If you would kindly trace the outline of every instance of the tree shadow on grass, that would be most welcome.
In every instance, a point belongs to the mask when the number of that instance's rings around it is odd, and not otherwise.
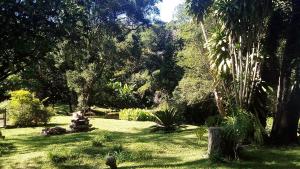
[[[67,123],[49,123],[47,124],[42,124],[31,126],[22,127],[10,125],[8,125],[4,128],[7,129],[16,129],[20,128],[18,129],[33,128],[46,128],[60,126],[64,126],[69,124]]]
[[[207,168],[209,165],[209,161],[208,159],[194,160],[196,161],[183,162],[175,163],[174,162],[178,161],[178,159],[169,159],[166,161],[165,161],[166,159],[165,158],[161,158],[161,162],[159,163],[153,163],[150,161],[147,162],[150,164],[145,164],[129,166],[118,167],[121,169],[129,169],[146,168],[177,168],[179,167],[192,169],[195,168],[195,169],[202,168]],[[170,162],[170,160],[174,163],[173,164],[171,163],[167,163],[165,162]]]
[[[95,168],[89,165],[74,165],[70,164],[72,165],[64,164],[60,164],[62,165],[57,165],[55,166],[59,169],[90,169]]]
[[[250,168],[257,169],[255,168],[268,169],[277,169],[281,168],[288,169],[300,169],[300,154],[292,151],[296,150],[294,149],[289,149],[291,148],[286,149],[278,148],[269,148],[261,147],[258,149],[252,149],[244,151],[241,156],[241,160],[236,162],[230,163],[228,163],[224,166],[227,166],[231,168]],[[299,147],[298,147],[296,151],[300,151]]]
[[[155,158],[154,154],[161,154],[155,150],[147,152],[152,158],[148,156],[146,160],[126,157],[125,161],[137,163],[132,166],[125,166],[119,167],[124,169],[128,168],[163,168],[167,167],[172,168],[216,168],[220,167],[227,168],[264,168],[268,169],[275,168],[300,169],[300,148],[292,149],[261,148],[257,149],[249,147],[242,155],[241,161],[232,161],[220,164],[212,163],[207,159],[201,159],[193,161],[184,162],[180,159],[176,157],[168,157],[160,156]],[[173,133],[151,133],[149,128],[144,128],[142,129],[138,129],[135,133],[125,132],[109,132],[113,136],[113,141],[109,143],[111,146],[116,144],[149,143],[160,145],[160,147],[169,146],[167,147],[179,146],[193,148],[203,148],[207,146],[206,144],[198,145],[197,139],[194,135],[195,129],[186,129],[182,131]],[[96,136],[104,132],[108,132],[103,130],[96,130],[92,132],[78,133],[50,137],[38,136],[15,138],[11,140],[27,146],[24,150],[29,152],[46,148],[51,145],[59,145],[68,148],[79,142],[88,141],[92,140]],[[107,153],[112,150],[108,147],[104,148],[92,147],[90,143],[86,143],[78,146],[83,146],[79,152],[87,155],[88,158],[97,158],[100,153],[102,159]],[[86,169],[94,167],[87,165],[83,166],[75,164],[68,166],[67,164],[61,167],[64,168],[81,168]],[[124,154],[129,156],[133,154],[137,156],[139,155],[139,150],[126,149]]]
[[[4,155],[6,155],[14,151],[16,148],[13,144],[13,143],[6,142],[2,141],[0,141],[0,157]]]

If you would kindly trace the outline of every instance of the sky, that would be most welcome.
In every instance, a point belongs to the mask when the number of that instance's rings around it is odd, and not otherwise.
[[[160,10],[160,19],[163,21],[168,22],[172,20],[174,11],[176,6],[182,3],[184,3],[184,0],[163,0],[163,2],[158,4],[159,5],[157,5]]]

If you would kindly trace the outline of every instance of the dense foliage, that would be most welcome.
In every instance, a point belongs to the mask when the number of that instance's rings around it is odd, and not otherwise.
[[[51,114],[48,109],[44,107],[41,101],[37,98],[30,92],[26,90],[20,90],[16,91],[10,92],[11,97],[7,106],[7,111],[11,125],[20,126],[18,127],[32,126],[40,124],[45,124],[49,121]]]
[[[130,120],[137,121],[151,121],[153,120],[153,116],[151,111],[142,109],[124,109],[119,112],[119,118],[122,120],[127,120],[132,121]]]

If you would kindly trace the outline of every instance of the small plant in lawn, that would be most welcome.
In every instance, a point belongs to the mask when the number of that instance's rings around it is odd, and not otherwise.
[[[180,120],[177,112],[176,109],[172,108],[168,108],[168,109],[162,111],[158,111],[154,113],[155,121],[157,124],[158,125],[154,128],[157,130],[162,130],[168,132],[174,131],[179,125],[179,120]]]
[[[104,146],[105,142],[112,142],[114,138],[113,134],[112,134],[108,132],[104,132],[104,133],[100,135],[95,137],[94,139],[93,137],[92,144],[93,146],[98,147]]]
[[[100,147],[104,146],[103,139],[102,137],[96,136],[97,137],[93,138],[92,142],[92,146],[96,147]]]
[[[106,132],[102,135],[103,141],[105,141],[109,142],[113,141],[114,136],[112,136],[114,135],[108,132]]]
[[[204,135],[208,132],[206,128],[205,127],[201,127],[197,129],[196,129],[195,133],[198,139],[199,144],[202,140],[203,142],[206,137]]]
[[[48,156],[52,163],[57,164],[67,162],[65,161],[70,160],[78,158],[78,155],[73,151],[69,149],[60,148],[56,148],[54,149],[48,153]]]

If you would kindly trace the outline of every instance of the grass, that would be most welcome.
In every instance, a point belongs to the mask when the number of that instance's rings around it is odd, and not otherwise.
[[[9,145],[9,149],[3,149],[3,154],[0,158],[0,168],[7,169],[36,169],[41,168],[45,169],[60,168],[97,169],[107,168],[104,159],[110,153],[115,155],[118,160],[118,165],[120,169],[135,169],[139,168],[152,169],[164,168],[175,169],[221,168],[239,168],[243,169],[248,168],[277,168],[300,169],[300,148],[296,147],[275,149],[266,147],[262,148],[250,147],[243,154],[243,159],[238,161],[230,162],[226,162],[218,164],[209,162],[205,157],[207,144],[205,136],[202,141],[198,141],[195,132],[198,127],[194,126],[186,126],[178,132],[166,134],[164,133],[150,133],[150,127],[155,124],[151,122],[134,122],[96,118],[91,118],[91,124],[98,129],[85,133],[79,133],[48,137],[44,137],[40,135],[42,127],[30,128],[17,128],[1,130],[6,137],[5,141],[0,144],[5,146]],[[66,116],[57,116],[52,118],[51,123],[58,126],[67,127],[70,121],[70,117]]]

